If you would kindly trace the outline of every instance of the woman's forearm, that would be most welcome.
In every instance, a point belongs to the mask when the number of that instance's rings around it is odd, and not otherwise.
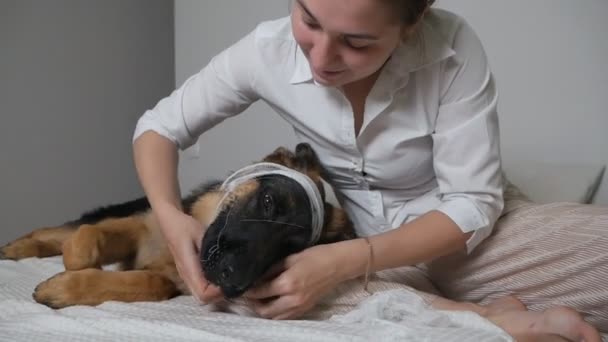
[[[153,209],[157,213],[161,211],[176,209],[181,210],[181,199],[177,175],[178,155],[176,145],[168,139],[152,131],[147,131],[135,140],[133,146],[134,160],[138,176],[141,184]]]
[[[466,234],[446,215],[438,211],[432,211],[411,222],[403,225],[397,229],[375,236],[370,239],[373,246],[375,255],[374,266],[375,270],[379,270],[408,265],[413,265],[424,262],[428,262],[437,258],[465,249],[467,241],[471,233]]]
[[[438,211],[432,211],[411,222],[390,231],[370,237],[368,237],[373,249],[373,258],[372,271],[376,271],[427,262],[446,255],[466,249],[466,242],[472,233],[463,233],[459,227],[446,215]],[[369,245],[361,239],[339,242],[342,252],[339,256],[343,260],[351,260],[344,265],[350,265],[343,269],[345,279],[351,279],[365,274],[369,252]]]

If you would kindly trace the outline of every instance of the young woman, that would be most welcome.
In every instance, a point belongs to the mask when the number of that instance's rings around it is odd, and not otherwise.
[[[497,92],[481,43],[463,19],[445,11],[429,9],[433,0],[295,0],[290,17],[260,24],[254,31],[213,59],[207,66],[140,119],[135,133],[134,154],[139,177],[174,255],[181,276],[198,299],[206,303],[222,295],[217,288],[208,285],[198,264],[197,247],[203,233],[195,220],[181,212],[177,176],[178,151],[194,143],[199,135],[223,120],[241,112],[258,99],[264,100],[293,126],[298,139],[311,144],[327,168],[340,201],[364,239],[313,247],[288,258],[280,275],[246,294],[251,299],[268,299],[257,303],[257,311],[266,318],[283,319],[299,317],[340,282],[363,275],[372,248],[374,270],[428,264],[447,256],[471,253],[489,237],[504,207],[497,112]],[[483,305],[454,301],[421,292],[436,309],[470,310],[485,316],[519,339],[547,337],[577,341],[599,341],[599,334],[577,311],[561,306],[538,312],[527,311],[523,304],[499,287],[493,292],[505,297]],[[417,269],[432,280],[433,267]],[[595,320],[608,330],[608,317]]]

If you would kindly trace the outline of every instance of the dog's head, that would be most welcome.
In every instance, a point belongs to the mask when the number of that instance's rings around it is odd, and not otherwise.
[[[222,195],[215,218],[208,227],[203,238],[201,248],[201,262],[207,280],[221,288],[225,296],[230,298],[239,296],[252,286],[271,266],[290,254],[298,252],[315,243],[326,243],[354,237],[352,225],[342,210],[333,207],[325,202],[325,196],[321,179],[324,171],[313,149],[307,144],[298,144],[295,153],[280,147],[262,161],[281,165],[307,176],[309,183],[316,187],[320,196],[323,215],[320,219],[322,229],[318,240],[313,238],[313,222],[314,208],[311,204],[310,189],[308,193],[301,183],[288,176],[281,174],[270,174],[252,178],[240,183]]]

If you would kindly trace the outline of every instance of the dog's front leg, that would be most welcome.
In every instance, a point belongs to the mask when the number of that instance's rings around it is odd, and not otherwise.
[[[77,271],[68,271],[57,274],[37,286],[33,295],[35,301],[53,308],[61,308],[74,305],[97,305],[107,301],[135,302],[140,301],[157,301],[169,299],[179,294],[175,284],[166,277],[158,273],[146,270],[130,271],[108,271],[97,269],[85,269]]]

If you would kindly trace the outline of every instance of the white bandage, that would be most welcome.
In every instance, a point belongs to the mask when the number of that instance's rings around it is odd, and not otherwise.
[[[279,164],[264,162],[253,164],[240,169],[235,172],[222,183],[220,190],[227,193],[220,202],[220,206],[228,194],[241,184],[249,180],[269,175],[282,175],[294,180],[302,186],[308,196],[311,208],[312,222],[311,224],[312,232],[309,244],[312,245],[318,242],[322,231],[324,216],[324,206],[322,197],[317,186],[307,175]]]

